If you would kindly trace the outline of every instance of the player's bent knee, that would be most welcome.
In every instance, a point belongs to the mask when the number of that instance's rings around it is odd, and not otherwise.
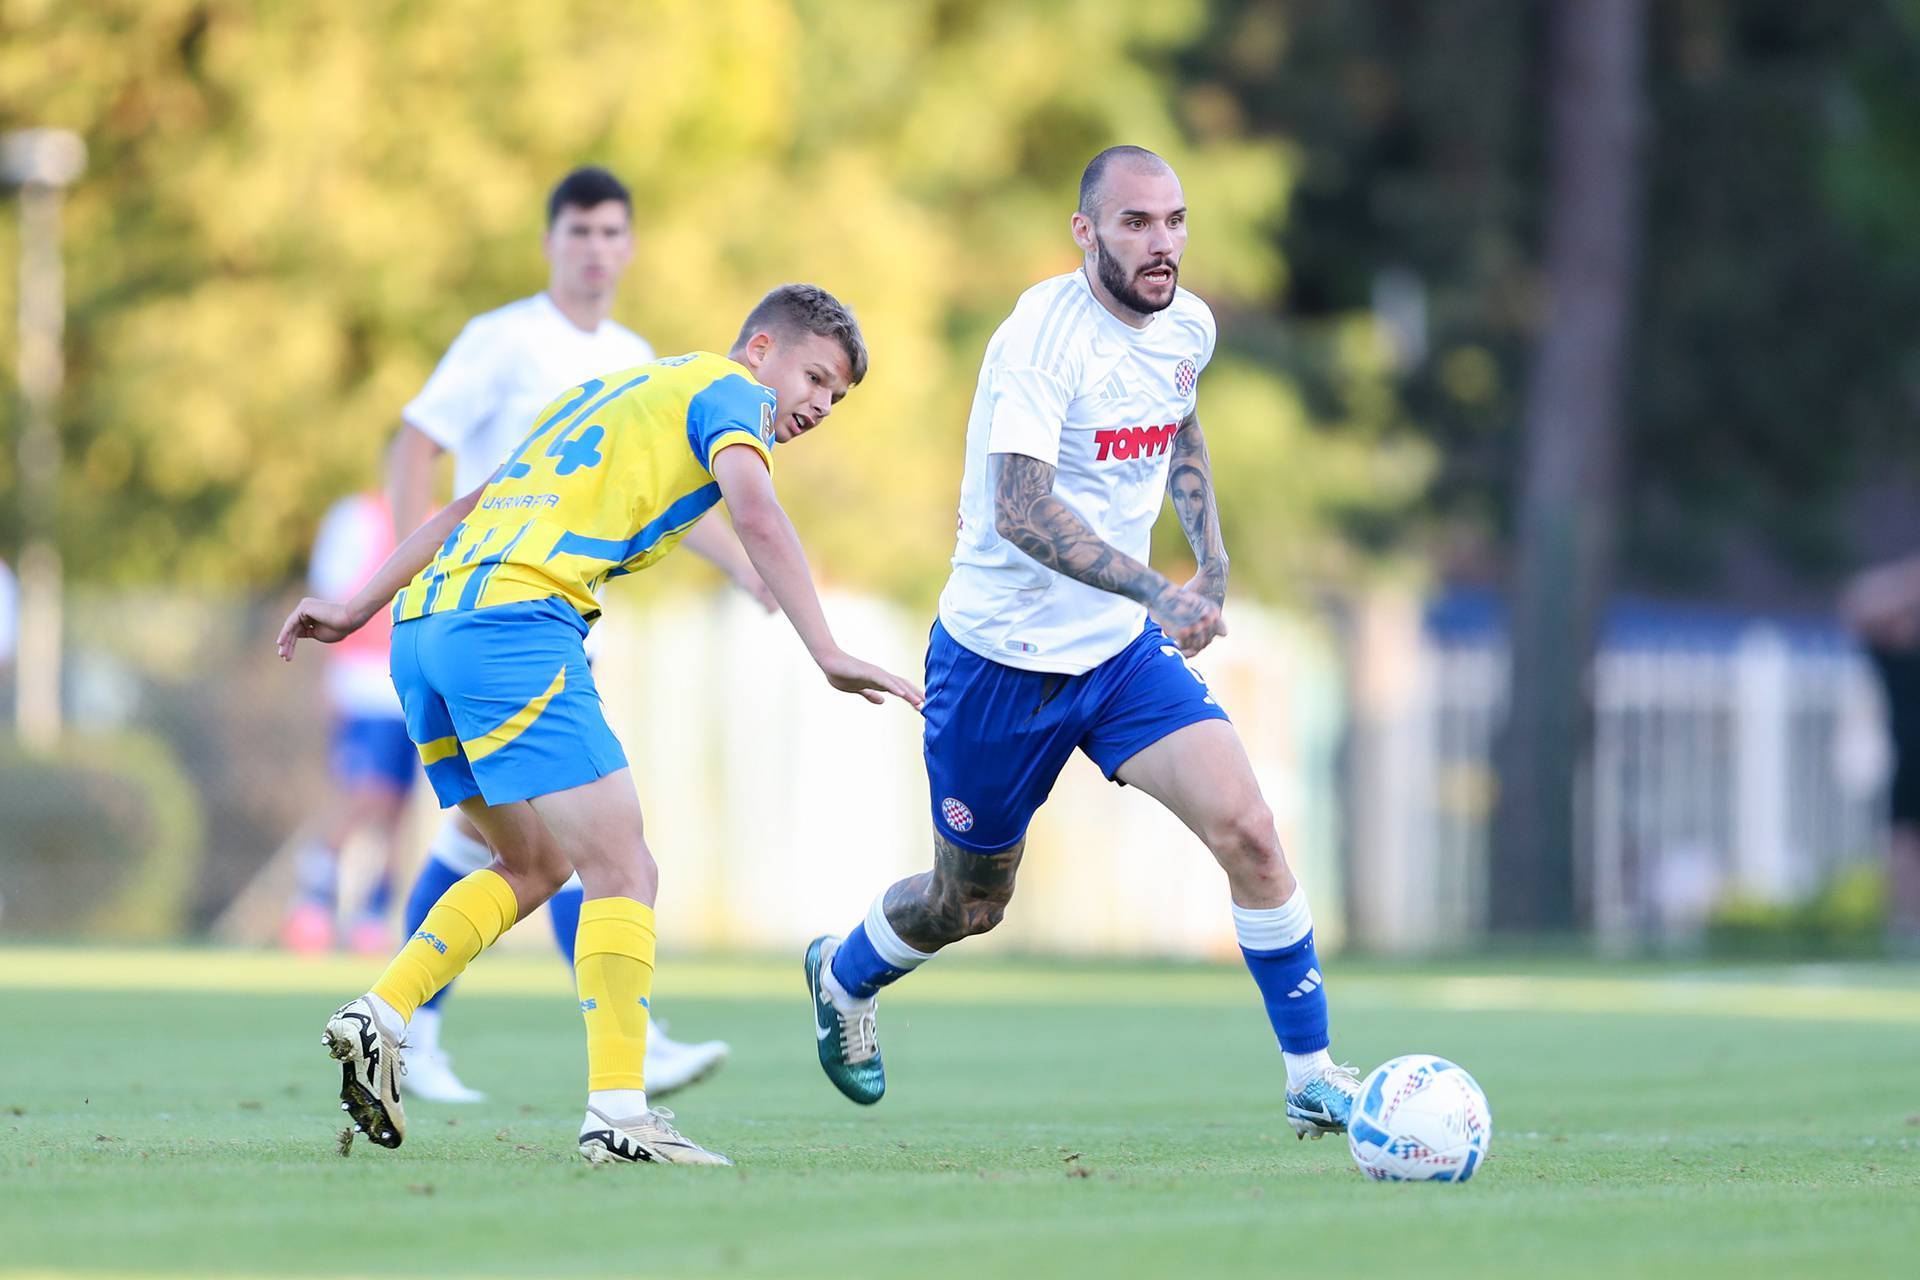
[[[989,932],[1000,924],[1004,918],[1009,899],[1003,895],[976,900],[970,903],[968,932],[975,935]]]
[[[1004,891],[998,889],[969,891],[962,896],[955,929],[956,937],[975,936],[989,932],[1002,922],[1011,896],[1010,887]]]
[[[1273,814],[1264,802],[1256,800],[1238,808],[1211,825],[1207,833],[1207,844],[1220,860],[1256,864],[1283,860]]]

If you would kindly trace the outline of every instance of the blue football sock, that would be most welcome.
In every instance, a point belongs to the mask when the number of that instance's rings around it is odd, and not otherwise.
[[[830,968],[832,977],[846,995],[859,1000],[871,998],[882,987],[895,982],[932,957],[933,953],[917,951],[902,940],[886,918],[882,898],[876,898],[866,919],[849,933],[836,950]]]
[[[387,915],[390,908],[393,894],[393,882],[391,873],[383,872],[369,889],[364,901],[361,914],[368,917],[383,918]]]
[[[1311,934],[1293,947],[1277,951],[1257,951],[1241,948],[1248,966],[1261,993],[1271,1025],[1284,1052],[1299,1055],[1326,1049],[1330,1042],[1328,1005]]]
[[[405,936],[409,938],[418,930],[429,912],[447,890],[464,878],[464,874],[436,858],[428,857],[423,864],[408,897],[405,910]],[[449,982],[421,1007],[437,1009],[453,988]]]
[[[1284,1054],[1303,1055],[1325,1050],[1330,1043],[1328,1008],[1323,979],[1313,941],[1311,917],[1303,890],[1299,889],[1283,907],[1262,909],[1233,906],[1237,934],[1246,963],[1262,996],[1269,1020]]]
[[[561,888],[548,901],[549,917],[557,946],[569,965],[574,964],[575,942],[584,895],[584,889],[576,884]]]

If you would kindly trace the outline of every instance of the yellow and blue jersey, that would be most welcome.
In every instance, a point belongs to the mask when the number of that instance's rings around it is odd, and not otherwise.
[[[451,534],[436,556],[394,599],[392,618],[399,623],[433,614],[556,598],[572,606],[589,623],[599,615],[598,589],[609,578],[643,569],[663,556],[721,497],[711,469],[719,450],[737,444],[753,448],[771,464],[775,394],[755,381],[745,367],[720,355],[698,352],[660,360],[587,382],[568,391],[543,410],[524,440],[495,473],[472,512]]]

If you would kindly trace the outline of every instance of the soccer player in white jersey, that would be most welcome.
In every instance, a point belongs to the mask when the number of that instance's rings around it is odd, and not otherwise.
[[[1177,284],[1187,234],[1185,197],[1175,174],[1159,156],[1138,147],[1111,147],[1088,163],[1071,227],[1084,267],[1029,289],[989,344],[969,419],[958,544],[927,654],[924,740],[934,828],[934,867],[887,888],[848,936],[816,938],[805,955],[821,1064],[834,1084],[856,1103],[877,1103],[887,1083],[875,1033],[875,995],[948,945],[997,926],[1012,894],[1030,820],[1074,749],[1083,750],[1111,780],[1138,788],[1165,805],[1202,839],[1226,873],[1236,933],[1285,1059],[1285,1116],[1300,1137],[1344,1132],[1359,1080],[1330,1057],[1327,1004],[1306,897],[1288,864],[1246,754],[1227,716],[1187,660],[1225,630],[1221,615],[1229,571],[1196,404],[1197,383],[1215,348],[1215,325],[1207,305]],[[1182,587],[1147,566],[1150,531],[1168,492],[1199,564],[1197,575]]]
[[[354,951],[372,955],[391,949],[389,914],[407,800],[422,769],[389,675],[390,621],[378,618],[327,653],[325,690],[332,723],[329,762],[332,785],[322,804],[306,824],[295,858],[295,887],[282,928],[282,945],[300,954],[318,954],[336,944],[338,863],[345,844],[358,831],[370,836],[379,850],[378,873],[352,914],[347,936]],[[325,515],[312,552],[308,581],[315,593],[329,599],[349,594],[390,555],[396,544],[388,502],[382,493],[368,492],[341,498]]]
[[[389,455],[389,489],[398,536],[405,537],[422,523],[431,504],[435,459],[444,451],[454,454],[454,495],[481,487],[528,433],[539,411],[561,390],[607,372],[651,362],[655,352],[641,336],[609,318],[621,276],[633,256],[630,193],[613,174],[590,166],[568,174],[549,195],[543,250],[550,266],[547,290],[475,317],[464,327],[421,391],[403,410],[403,424]],[[437,831],[405,909],[409,935],[448,887],[492,861],[488,847],[464,817],[450,809]],[[436,1101],[480,1101],[483,1095],[460,1082],[440,1041],[446,987],[421,1009],[409,1027],[408,1092]],[[729,1047],[721,1040],[689,1044],[665,1036],[657,1017],[645,1053],[650,1095],[657,1098],[708,1076],[724,1062]],[[726,523],[709,514],[684,538],[683,545],[711,561],[771,610],[772,600]],[[576,876],[548,902],[559,950],[570,964],[583,893]]]

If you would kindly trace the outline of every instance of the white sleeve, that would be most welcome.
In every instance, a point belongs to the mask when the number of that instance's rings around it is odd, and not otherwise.
[[[1071,397],[1067,384],[1056,374],[1040,368],[1001,366],[994,371],[992,385],[992,413],[987,445],[987,453],[1017,453],[1057,466],[1060,439]]]
[[[1200,323],[1203,334],[1203,346],[1198,364],[1200,369],[1204,370],[1210,362],[1215,350],[1217,339],[1217,324],[1209,306],[1196,298]]]
[[[470,321],[451,345],[421,391],[403,410],[403,419],[449,451],[455,451],[488,420],[498,406],[501,366],[497,356],[497,323],[489,324],[484,317]]]
[[[349,498],[336,503],[324,518],[313,548],[309,572],[309,585],[314,594],[324,599],[342,600],[360,587],[365,566],[373,551],[373,533],[357,499]]]

